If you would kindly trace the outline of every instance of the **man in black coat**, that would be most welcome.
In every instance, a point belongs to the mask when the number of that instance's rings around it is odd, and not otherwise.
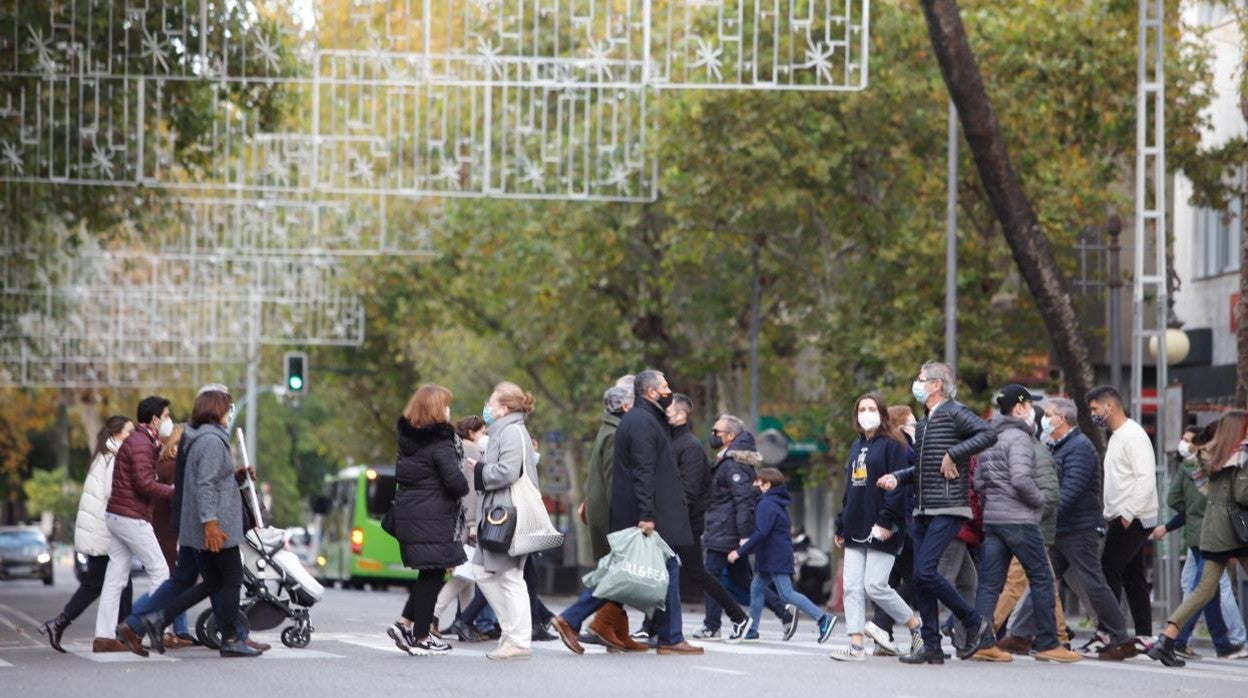
[[[636,375],[634,386],[636,399],[633,408],[621,419],[615,442],[615,465],[612,484],[610,528],[616,532],[636,525],[647,535],[657,532],[669,546],[675,549],[693,544],[693,537],[684,496],[684,491],[673,448],[665,410],[672,402],[672,393],[663,374],[656,370],[649,369]],[[686,642],[682,633],[679,589],[680,567],[678,557],[667,562],[669,578],[665,610],[656,612],[654,621],[659,635],[658,653],[663,654],[701,654],[703,650]],[[593,590],[586,590],[574,605],[551,621],[566,646],[578,655],[584,652],[577,635],[583,620],[606,602],[591,595]]]

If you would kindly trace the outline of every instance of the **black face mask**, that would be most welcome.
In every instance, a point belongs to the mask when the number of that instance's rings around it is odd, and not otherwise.
[[[673,398],[673,394],[669,392],[668,394],[660,394],[656,402],[659,407],[665,410],[672,404]]]
[[[720,449],[724,447],[724,442],[718,433],[712,431],[709,436],[708,442],[710,447],[714,450],[718,451]]]

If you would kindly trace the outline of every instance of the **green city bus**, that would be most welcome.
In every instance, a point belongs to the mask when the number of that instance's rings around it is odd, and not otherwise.
[[[398,542],[381,528],[380,520],[392,504],[396,487],[394,466],[351,466],[326,477],[326,490],[317,508],[322,516],[320,549],[316,561],[317,576],[326,584],[337,582],[344,588],[361,588],[368,582],[375,588],[383,588],[392,583],[406,583],[416,578],[416,571],[403,567]]]

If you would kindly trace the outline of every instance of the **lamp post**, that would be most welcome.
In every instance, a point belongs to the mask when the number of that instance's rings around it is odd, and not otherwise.
[[[1120,267],[1122,220],[1116,213],[1109,217],[1107,229],[1109,240],[1108,248],[1109,254],[1109,271],[1107,285],[1109,289],[1109,338],[1111,375],[1110,382],[1117,390],[1122,390],[1122,360],[1120,336],[1121,310],[1120,290],[1123,285]]]

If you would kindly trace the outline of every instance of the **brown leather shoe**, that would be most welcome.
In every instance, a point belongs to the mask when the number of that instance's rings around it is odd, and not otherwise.
[[[604,618],[600,611],[595,616],[588,626],[587,630],[593,636],[599,639],[609,650],[624,651],[624,643],[619,639],[613,626],[612,619],[609,612]],[[603,608],[609,607],[614,608],[613,604],[609,604]]]
[[[271,644],[259,642],[249,639],[245,641],[246,645],[260,652],[265,652],[271,649]]]
[[[638,642],[631,637],[627,613],[613,604],[608,604],[613,610],[607,617],[616,637],[621,642],[621,649],[626,652],[649,652],[649,646]]]
[[[567,648],[578,655],[584,655],[584,647],[580,644],[577,632],[560,616],[555,616],[551,621],[551,625]]]
[[[977,651],[969,658],[973,661],[1000,662],[1012,662],[1014,656],[996,646],[992,646]]]
[[[172,633],[166,633],[163,639],[163,643],[166,649],[181,649],[187,647],[193,646],[194,643],[188,639],[181,638]]]
[[[1028,655],[1032,647],[1032,642],[1026,638],[1010,635],[1008,635],[997,643],[997,647],[1012,654],[1021,655]]]
[[[659,645],[657,650],[659,655],[700,655],[704,653],[704,649],[702,647],[691,645],[687,641],[683,641],[675,645]]]
[[[1122,661],[1137,656],[1139,652],[1133,641],[1129,641],[1109,646],[1098,653],[1097,658],[1102,661]]]
[[[129,651],[127,645],[116,639],[110,638],[94,638],[92,648],[93,653],[118,652],[125,652]]]
[[[145,658],[149,656],[148,650],[142,646],[142,642],[140,637],[127,623],[122,623],[117,626],[116,631],[119,635],[124,645],[132,652],[137,655]]]

